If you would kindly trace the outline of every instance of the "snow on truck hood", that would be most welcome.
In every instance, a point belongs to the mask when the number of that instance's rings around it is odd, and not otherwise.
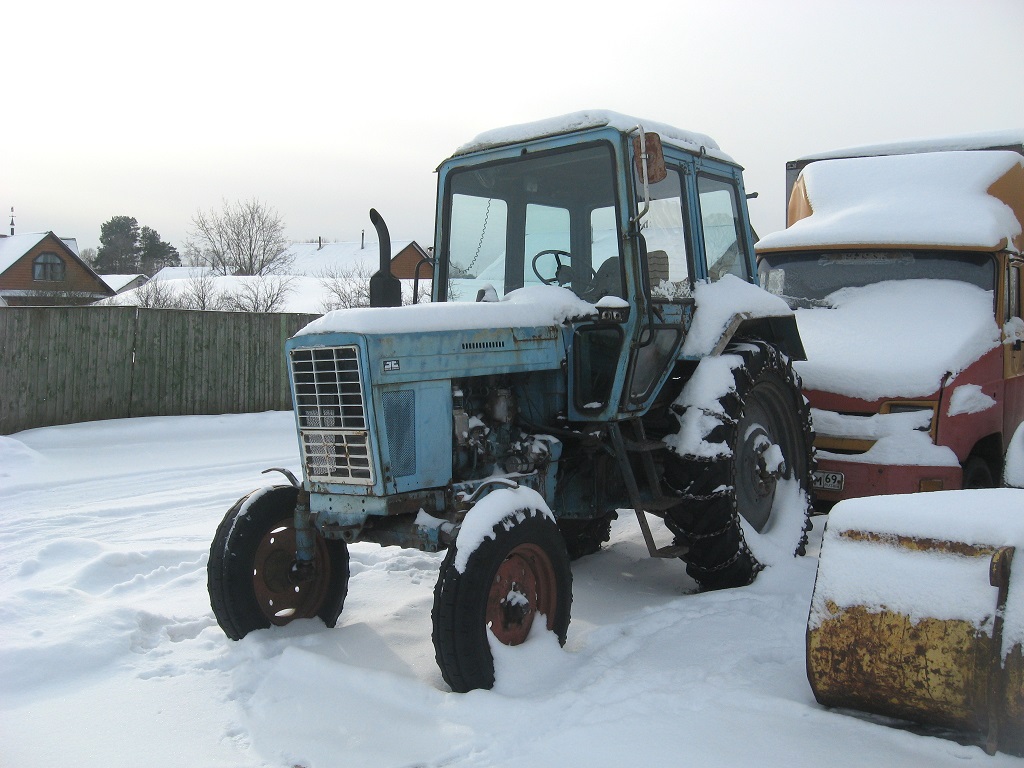
[[[335,310],[312,322],[297,332],[294,336],[340,332],[383,334],[394,334],[430,331],[477,330],[496,328],[556,326],[569,319],[597,314],[595,305],[581,300],[571,290],[553,286],[533,286],[512,291],[498,302],[454,302],[421,304],[388,308],[364,308]]]
[[[807,389],[834,393],[872,401],[887,397],[922,397],[937,391],[946,372],[958,373],[1000,344],[1000,333],[993,317],[993,293],[960,281],[923,279],[884,282],[857,288],[844,288],[827,297],[833,307],[796,310],[796,318],[808,360],[794,363]]]

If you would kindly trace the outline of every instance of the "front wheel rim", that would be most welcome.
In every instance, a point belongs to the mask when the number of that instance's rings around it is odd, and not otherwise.
[[[257,604],[264,617],[273,625],[282,626],[297,618],[310,618],[316,615],[327,593],[330,580],[330,562],[323,539],[317,538],[312,574],[309,578],[297,578],[295,567],[296,540],[294,525],[286,524],[277,527],[265,534],[257,548],[253,566],[253,588]]]
[[[558,597],[554,567],[546,552],[536,544],[521,544],[513,549],[498,566],[491,584],[486,607],[486,624],[498,641],[505,645],[513,646],[525,643],[538,613],[544,616],[549,630],[553,629]]]

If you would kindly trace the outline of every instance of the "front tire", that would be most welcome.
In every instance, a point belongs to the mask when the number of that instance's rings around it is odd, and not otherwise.
[[[296,619],[319,616],[328,627],[334,627],[341,613],[347,593],[349,574],[349,558],[346,544],[341,541],[329,541],[317,536],[312,571],[300,578],[293,568],[296,553],[294,519],[298,489],[291,486],[277,486],[255,491],[237,501],[226,514],[217,530],[211,547],[208,568],[208,589],[213,610],[219,624],[229,639],[239,640],[253,630],[285,625]]]
[[[524,508],[509,512],[493,526],[491,533],[470,553],[462,571],[457,568],[458,540],[448,548],[435,588],[432,620],[435,657],[445,682],[456,692],[492,688],[494,683],[494,665],[488,640],[488,632],[499,642],[512,647],[526,641],[535,620],[545,620],[547,630],[554,632],[561,646],[565,643],[570,616],[571,594],[571,573],[565,545],[556,522],[539,510]]]

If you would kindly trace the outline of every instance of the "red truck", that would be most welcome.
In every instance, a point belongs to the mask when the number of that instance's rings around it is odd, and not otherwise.
[[[761,285],[794,306],[808,360],[795,363],[811,406],[816,435],[817,468],[813,479],[816,506],[824,512],[839,500],[861,496],[996,486],[1003,478],[1006,454],[1024,421],[1024,292],[1024,131],[860,148],[805,157],[787,164],[789,193],[786,229],[766,236],[756,245]]]

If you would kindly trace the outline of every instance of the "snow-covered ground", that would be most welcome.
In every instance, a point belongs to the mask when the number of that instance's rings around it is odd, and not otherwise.
[[[0,545],[0,765],[20,768],[194,767],[457,766],[823,766],[1019,766],[1018,759],[823,709],[815,703],[804,673],[804,636],[823,521],[818,518],[808,558],[790,557],[801,506],[793,497],[772,529],[751,544],[769,567],[749,588],[695,595],[680,562],[649,559],[635,520],[624,513],[604,551],[574,563],[574,614],[564,650],[544,634],[496,655],[497,687],[464,695],[449,693],[434,663],[429,613],[440,556],[363,544],[353,546],[349,599],[337,629],[309,620],[230,642],[217,626],[208,603],[205,569],[209,544],[221,516],[236,498],[268,481],[262,470],[277,465],[300,471],[291,413],[152,418],[49,427],[0,438],[0,505],[5,523]]]

